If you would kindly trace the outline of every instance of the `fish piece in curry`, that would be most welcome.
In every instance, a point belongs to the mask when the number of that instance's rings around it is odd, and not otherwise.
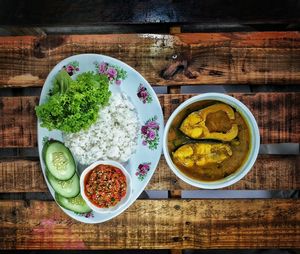
[[[188,168],[206,166],[210,164],[219,164],[232,155],[232,151],[229,145],[225,144],[207,143],[193,143],[189,144],[186,144],[178,148],[173,154],[174,162]]]
[[[230,123],[235,119],[235,115],[234,111],[230,106],[223,103],[218,103],[213,105],[212,105],[198,111],[193,112],[186,117],[181,124],[180,129],[184,134],[191,138],[196,139],[213,139],[223,141],[230,141],[234,139],[238,134],[238,127],[236,123]],[[213,114],[217,115],[216,120],[209,120]],[[230,128],[227,128],[229,124]]]

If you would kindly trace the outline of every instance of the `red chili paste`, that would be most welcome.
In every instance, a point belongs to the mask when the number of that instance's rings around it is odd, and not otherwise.
[[[108,208],[114,206],[126,195],[126,191],[127,187],[126,178],[122,171],[118,168],[110,165],[101,165],[103,164],[97,166],[92,170],[85,176],[84,185],[85,194],[92,203],[96,206],[100,208]]]

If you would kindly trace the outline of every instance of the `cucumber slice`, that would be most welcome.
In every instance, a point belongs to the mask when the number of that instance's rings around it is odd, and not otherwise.
[[[71,178],[75,173],[76,169],[76,165],[73,157],[70,151],[64,144],[60,142],[55,140],[51,140],[46,143],[43,148],[43,156],[46,166],[52,175],[59,180],[67,180]]]
[[[55,193],[55,198],[58,204],[66,209],[70,210],[77,213],[86,213],[91,211],[91,208],[89,208],[83,198],[82,198],[81,194],[79,194],[75,197],[71,198],[66,198],[57,193]]]
[[[79,178],[77,174],[76,173],[68,180],[59,180],[52,175],[49,171],[50,170],[46,170],[46,175],[48,180],[55,191],[61,195],[67,198],[69,198],[74,197],[78,195],[80,190]]]

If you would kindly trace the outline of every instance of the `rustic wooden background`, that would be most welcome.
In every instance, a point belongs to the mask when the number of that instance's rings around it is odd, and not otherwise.
[[[248,0],[244,1],[223,0],[181,1],[81,1],[28,1],[6,0],[0,2],[0,91],[0,249],[28,249],[28,253],[35,249],[172,249],[172,253],[179,253],[183,250],[198,248],[240,248],[300,248],[300,199],[289,198],[271,199],[180,199],[182,190],[196,190],[178,179],[168,168],[163,157],[147,189],[153,191],[169,191],[169,199],[160,200],[140,198],[132,207],[112,221],[96,226],[77,223],[62,213],[52,200],[41,173],[37,153],[35,106],[38,102],[40,90],[47,75],[57,62],[70,55],[91,52],[113,56],[127,63],[139,71],[157,91],[166,119],[179,104],[193,94],[182,91],[201,91],[221,86],[248,106],[258,121],[263,144],[300,143],[299,83],[300,77],[300,0],[277,1]],[[289,191],[300,190],[299,153],[293,154],[260,154],[254,167],[244,179],[226,190],[277,190]]]

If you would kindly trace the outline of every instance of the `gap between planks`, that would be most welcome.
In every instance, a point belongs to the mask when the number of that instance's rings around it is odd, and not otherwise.
[[[181,87],[179,86],[168,86],[167,89],[167,93],[170,94],[180,94],[181,92]],[[175,198],[180,199],[182,194],[182,191],[180,190],[171,190],[167,192],[169,193],[168,194],[169,198]],[[174,27],[170,27],[170,34],[172,35],[181,33],[181,27],[179,26],[172,26]],[[172,249],[171,252],[171,254],[180,254],[183,252],[180,250]]]

